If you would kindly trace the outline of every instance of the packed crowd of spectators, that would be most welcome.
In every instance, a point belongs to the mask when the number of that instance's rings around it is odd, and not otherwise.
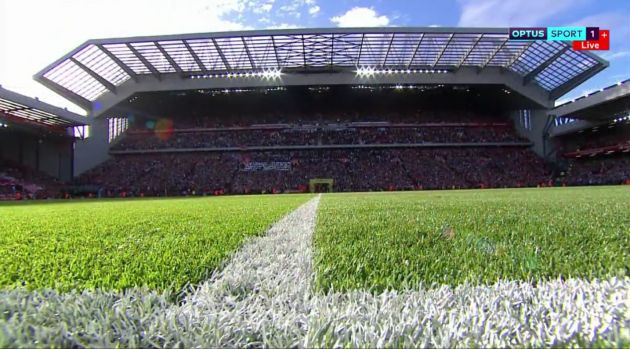
[[[167,154],[118,155],[82,176],[77,184],[99,184],[102,188],[101,196],[155,196],[178,195],[206,195],[236,193],[267,193],[299,191],[306,191],[310,180],[315,178],[332,179],[335,191],[366,191],[432,189],[512,187],[546,185],[551,177],[542,161],[528,150],[521,147],[494,148],[488,147],[478,148],[422,149],[415,148],[397,149],[359,149],[246,152]],[[250,162],[277,164],[288,162],[291,166],[257,166],[278,169],[253,171],[251,166],[245,166]]]
[[[252,125],[267,124],[314,125],[323,125],[332,123],[339,124],[345,124],[355,122],[378,122],[386,120],[392,123],[419,123],[423,124],[430,123],[469,123],[474,122],[485,123],[506,122],[505,116],[488,113],[480,113],[463,110],[454,111],[444,110],[415,110],[398,106],[396,111],[392,111],[388,105],[379,109],[359,110],[343,112],[335,111],[316,111],[308,113],[303,112],[278,110],[271,112],[259,111],[247,113],[243,112],[235,113],[224,112],[211,114],[203,114],[197,111],[177,115],[167,120],[134,117],[130,126],[137,130],[152,128],[161,121],[168,121],[176,129],[209,128],[244,127]]]
[[[563,182],[568,185],[603,185],[626,184],[630,184],[630,154],[625,153],[620,154],[606,155],[593,158],[579,158],[570,160],[569,168],[566,176],[564,177]]]
[[[320,114],[264,114],[251,117],[239,114],[217,120],[209,117],[178,118],[165,129],[157,124],[138,122],[113,146],[112,150],[153,150],[163,149],[238,148],[238,151],[209,151],[201,152],[116,154],[107,162],[81,176],[77,184],[98,184],[102,189],[100,195],[108,196],[129,195],[207,195],[230,193],[263,193],[307,191],[311,179],[333,179],[334,191],[361,191],[533,186],[548,182],[550,175],[541,160],[525,148],[516,146],[494,147],[370,148],[323,149],[315,147],[303,150],[242,150],[246,147],[344,145],[376,145],[389,144],[523,142],[507,119],[489,115],[479,115],[469,112],[430,111],[411,113],[388,113],[375,118],[356,112]]]
[[[62,190],[64,183],[50,176],[21,164],[7,160],[0,160],[0,200],[9,200],[57,198],[61,196]]]
[[[424,127],[416,126],[359,127],[334,126],[330,125],[325,127],[304,127],[277,129],[249,129],[214,131],[202,131],[142,132],[128,132],[113,146],[113,150],[140,150],[186,148],[230,148],[253,147],[324,145],[390,144],[446,143],[518,142],[523,140],[508,126],[485,127],[465,126],[445,126],[441,127],[429,126]]]
[[[630,122],[626,121],[625,122],[602,126],[581,132],[564,136],[559,139],[560,145],[562,148],[561,153],[567,153],[577,151],[582,151],[613,146],[621,144],[630,144]]]

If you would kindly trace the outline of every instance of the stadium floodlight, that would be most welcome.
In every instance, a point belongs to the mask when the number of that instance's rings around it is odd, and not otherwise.
[[[422,69],[378,69],[367,67],[360,67],[355,71],[356,75],[362,77],[376,75],[406,74],[418,74],[416,73],[433,74],[448,73],[448,70]]]
[[[273,69],[266,70],[262,72],[262,77],[266,79],[275,79],[280,78],[281,75],[281,71],[282,70],[273,68]]]
[[[375,74],[380,72],[371,67],[359,67],[361,68],[357,69],[356,74],[360,76],[371,76]]]

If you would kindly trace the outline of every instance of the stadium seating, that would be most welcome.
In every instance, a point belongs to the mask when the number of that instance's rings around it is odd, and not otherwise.
[[[572,157],[572,153],[586,152],[597,149],[617,146],[622,145],[630,145],[630,122],[621,123],[598,127],[582,132],[571,134],[560,138],[558,144],[561,148],[561,153]]]
[[[258,193],[302,191],[308,187],[309,180],[315,178],[333,178],[335,191],[357,191],[468,188],[534,186],[548,182],[549,176],[542,161],[528,150],[521,148],[467,148],[463,149],[358,149],[285,151],[246,153],[236,152],[216,154],[211,153],[163,154],[141,154],[115,156],[106,163],[90,171],[80,178],[80,184],[101,184],[104,189],[103,196],[134,195],[164,196],[169,195],[211,195],[218,191],[222,193]],[[252,162],[260,164],[279,163],[291,164],[280,169],[271,166],[259,166],[258,170],[247,169],[247,164]]]
[[[9,200],[33,198],[39,199],[54,198],[60,197],[64,183],[48,175],[23,165],[7,160],[0,160],[0,200]]]
[[[397,113],[392,113],[380,117],[351,118],[343,114],[329,116],[325,118],[319,114],[308,115],[300,114],[291,119],[279,115],[274,119],[276,123],[256,123],[225,126],[219,122],[212,123],[207,118],[195,123],[185,118],[168,123],[169,127],[161,127],[159,122],[136,121],[135,125],[113,146],[113,150],[132,150],[226,148],[290,146],[382,144],[451,143],[516,142],[523,141],[506,121],[485,116],[474,116],[469,113],[462,113],[469,118],[464,121],[454,113],[439,114],[442,119],[436,123],[435,113],[428,113],[419,119],[406,118]],[[231,122],[237,122],[240,118],[236,118]]]
[[[361,118],[354,112],[347,113],[317,114],[263,116],[259,119],[234,116],[227,125],[210,118],[178,118],[166,128],[156,123],[139,120],[112,146],[112,159],[81,176],[77,183],[83,185],[100,185],[104,196],[135,195],[210,195],[218,193],[261,193],[305,191],[311,179],[333,179],[334,191],[361,191],[534,186],[549,182],[549,174],[543,162],[527,149],[528,141],[518,136],[507,119],[467,112],[458,113],[436,112],[408,115],[396,113]]]
[[[626,153],[620,153],[622,154],[602,155],[594,157],[578,158],[570,160],[568,172],[563,181],[566,185],[602,185],[625,184],[630,184],[630,154]]]

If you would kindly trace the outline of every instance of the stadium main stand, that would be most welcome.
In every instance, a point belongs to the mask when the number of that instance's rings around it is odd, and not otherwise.
[[[406,110],[388,111],[388,103],[373,101],[370,116],[362,119],[360,111],[340,107],[332,112],[323,110],[315,104],[301,106],[311,111],[291,115],[266,116],[266,120],[277,121],[272,124],[259,123],[247,125],[246,121],[256,122],[256,114],[241,113],[239,118],[214,112],[212,117],[174,117],[166,128],[155,127],[158,121],[136,116],[130,127],[111,147],[112,159],[80,176],[78,184],[103,186],[100,196],[197,195],[296,192],[309,191],[311,179],[332,179],[332,187],[320,186],[322,190],[347,191],[365,191],[511,187],[548,185],[550,172],[544,162],[529,149],[532,142],[518,135],[509,118],[498,116],[499,112],[476,113],[469,110]],[[332,108],[334,93],[326,108]],[[387,97],[374,93],[376,99]]]
[[[572,120],[555,129],[555,146],[558,156],[558,163],[564,164],[564,175],[557,180],[566,185],[603,185],[630,184],[630,79],[605,88],[597,92],[571,102],[563,104],[555,109],[556,117]]]
[[[336,150],[269,151],[250,153],[226,153],[214,154],[202,153],[125,155],[114,157],[101,166],[89,171],[80,178],[80,184],[99,184],[103,186],[102,196],[128,196],[211,195],[218,192],[243,194],[256,193],[302,192],[308,189],[310,178],[332,178],[334,191],[374,191],[430,189],[481,188],[513,187],[546,185],[550,177],[541,160],[528,150],[517,148],[411,149],[358,149]]]
[[[332,28],[196,34],[155,37],[89,40],[36,74],[35,79],[87,110],[88,119],[57,111],[50,116],[23,119],[53,128],[67,153],[26,156],[8,152],[0,156],[20,165],[20,173],[45,172],[67,185],[48,184],[57,195],[132,196],[205,195],[318,191],[355,191],[523,187],[556,185],[615,184],[628,182],[628,125],[617,121],[629,86],[628,81],[553,109],[555,100],[609,65],[606,61],[588,51],[573,51],[567,43],[556,41],[528,43],[508,40],[508,29],[434,28]],[[15,180],[4,179],[3,192],[15,193],[19,178],[36,178],[5,169]],[[13,121],[28,109],[9,105],[4,110],[4,119]],[[30,158],[55,160],[55,155],[63,165],[42,164]],[[5,149],[21,142],[16,138],[7,142]],[[597,129],[597,137],[585,135]]]
[[[68,111],[16,93],[0,87],[0,200],[5,200],[35,198],[55,198],[60,196],[66,182],[72,180],[73,170],[73,146],[80,130],[85,130],[85,118]]]

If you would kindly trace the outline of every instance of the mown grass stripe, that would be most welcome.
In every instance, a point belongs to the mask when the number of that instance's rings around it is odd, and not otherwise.
[[[253,239],[235,254],[226,268],[187,296],[183,305],[172,304],[164,296],[149,290],[129,289],[124,294],[100,291],[80,293],[31,292],[21,289],[0,291],[0,335],[0,347],[31,346],[35,343],[42,346],[149,347],[422,347],[592,346],[605,347],[627,345],[630,341],[630,277],[588,281],[577,279],[544,281],[536,284],[516,281],[500,282],[491,286],[461,285],[457,287],[441,286],[427,288],[420,286],[406,292],[393,291],[376,294],[364,291],[317,293],[309,292],[312,275],[310,238],[315,224],[315,199],[275,224],[267,236]]]
[[[489,285],[501,280],[539,281],[573,277],[590,279],[630,275],[630,186],[617,187],[444,191],[397,193],[329,194],[322,199],[314,242],[317,277],[316,285],[320,291],[366,289],[377,293],[389,289],[415,289],[420,284],[430,285],[435,283],[456,286],[465,282]]]
[[[62,291],[102,288],[116,290],[144,286],[152,289],[178,291],[186,284],[195,284],[207,279],[212,271],[220,266],[247,238],[264,233],[273,223],[312,197],[308,195],[282,195],[278,196],[254,196],[177,199],[161,199],[53,202],[0,205],[0,288],[25,287],[29,289],[52,288]]]

